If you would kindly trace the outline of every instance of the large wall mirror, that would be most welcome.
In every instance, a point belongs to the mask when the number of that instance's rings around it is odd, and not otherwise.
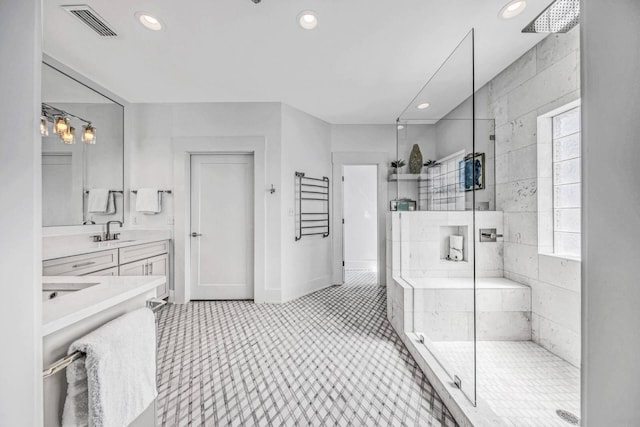
[[[123,221],[124,213],[123,175],[124,171],[124,107],[48,64],[43,63],[42,76],[42,113],[40,130],[42,135],[42,166],[43,226],[63,226],[89,224],[102,224],[112,220]]]

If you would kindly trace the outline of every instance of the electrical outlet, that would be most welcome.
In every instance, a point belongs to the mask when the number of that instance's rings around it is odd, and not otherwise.
[[[132,223],[133,225],[137,225],[138,224],[138,220],[137,216],[133,216],[132,219]]]
[[[167,222],[168,225],[174,225],[174,218],[173,216],[169,216]]]

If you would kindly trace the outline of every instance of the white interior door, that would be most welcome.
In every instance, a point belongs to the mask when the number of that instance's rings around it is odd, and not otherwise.
[[[191,157],[191,299],[198,300],[237,299],[254,299],[254,170],[252,154],[198,154]]]

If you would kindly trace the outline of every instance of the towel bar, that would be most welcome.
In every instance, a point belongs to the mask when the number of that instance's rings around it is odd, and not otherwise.
[[[163,193],[172,194],[172,190],[158,190],[159,193]],[[136,194],[137,194],[138,190],[131,190],[131,193]]]
[[[123,190],[109,190],[109,193],[115,193],[122,194],[124,193]],[[84,190],[84,194],[89,194],[90,190]]]
[[[72,363],[77,360],[85,356],[83,352],[76,351],[55,362],[42,372],[43,379],[52,376],[68,367]],[[167,304],[167,301],[157,298],[153,298],[147,301],[147,308],[151,309],[154,313]]]

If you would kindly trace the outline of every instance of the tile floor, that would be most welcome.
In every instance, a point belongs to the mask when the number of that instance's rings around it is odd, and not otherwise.
[[[166,426],[299,426],[456,426],[455,422],[386,319],[385,288],[372,284],[371,275],[353,273],[347,285],[328,288],[286,304],[256,304],[246,301],[195,302],[185,305],[171,305],[158,313],[158,409],[159,425]]]
[[[478,341],[477,346],[477,394],[500,416],[511,426],[525,426],[566,427],[571,425],[558,417],[555,410],[562,409],[579,416],[580,412],[580,370],[532,341]],[[432,343],[447,367],[463,378],[471,378],[473,371],[473,347],[471,342],[441,342]]]

